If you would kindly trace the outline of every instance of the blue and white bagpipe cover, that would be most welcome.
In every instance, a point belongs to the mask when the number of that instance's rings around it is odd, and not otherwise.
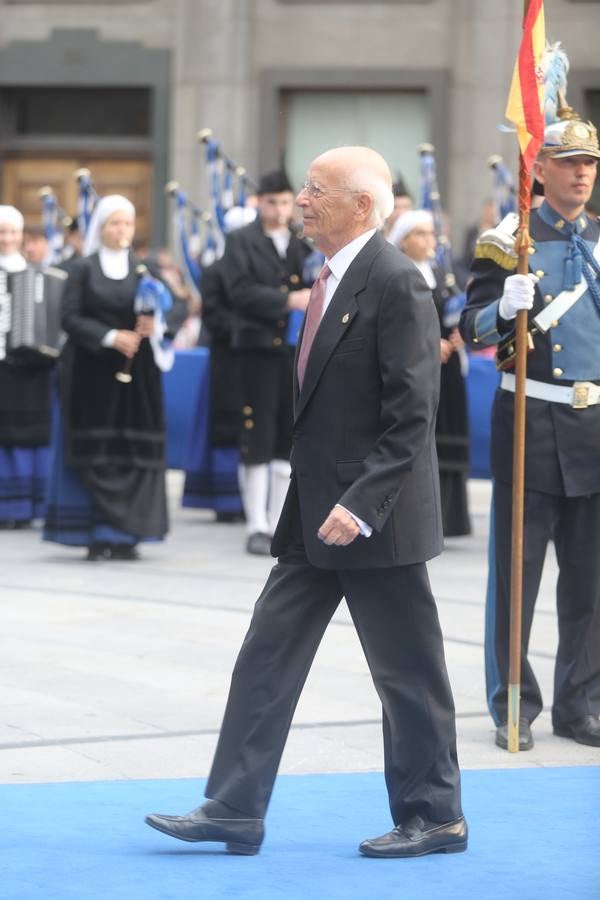
[[[318,276],[323,265],[325,257],[319,250],[315,249],[305,258],[302,274],[302,283],[305,288],[311,288]],[[302,310],[291,310],[289,314],[286,341],[288,345],[293,346],[297,345],[305,314]]]
[[[173,366],[175,357],[171,342],[165,335],[167,329],[165,316],[172,306],[172,298],[169,290],[163,282],[149,274],[145,266],[140,266],[138,270],[140,276],[134,300],[134,311],[136,315],[145,315],[154,317],[156,325],[154,334],[149,338],[156,365],[162,371],[169,371]]]

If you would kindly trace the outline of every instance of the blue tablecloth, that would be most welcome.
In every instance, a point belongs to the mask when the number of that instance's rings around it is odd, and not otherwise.
[[[208,429],[209,387],[209,372],[210,352],[208,348],[202,347],[189,350],[176,351],[174,365],[170,372],[163,374],[167,431],[167,464],[169,468],[184,469],[195,417],[200,404],[207,412],[203,428]]]
[[[470,476],[474,478],[490,478],[490,427],[491,409],[495,392],[500,378],[493,359],[473,354],[469,358],[469,370],[467,380],[467,393],[469,416],[470,438]]]
[[[202,409],[206,410],[205,422],[200,421],[200,427],[205,429],[205,435],[195,435],[195,441],[205,439],[208,426],[209,380],[209,351],[206,347],[197,349],[178,351],[173,369],[164,375],[164,381],[167,427],[167,459],[169,468],[184,469],[191,439],[194,419],[198,428],[198,412]],[[490,477],[489,466],[490,414],[493,398],[499,379],[493,359],[472,354],[470,358],[467,382],[471,448],[470,477],[485,478]]]

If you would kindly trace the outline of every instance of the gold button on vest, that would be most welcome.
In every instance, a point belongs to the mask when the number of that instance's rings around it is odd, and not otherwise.
[[[562,369],[557,367],[553,369],[553,376],[555,377],[559,377],[563,375],[563,371]]]

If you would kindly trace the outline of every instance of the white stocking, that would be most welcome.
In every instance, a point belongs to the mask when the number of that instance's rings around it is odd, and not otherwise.
[[[257,532],[269,534],[269,526],[267,516],[267,507],[269,488],[269,464],[259,464],[257,465],[241,465],[239,473],[239,483],[246,519],[246,528],[249,535]]]

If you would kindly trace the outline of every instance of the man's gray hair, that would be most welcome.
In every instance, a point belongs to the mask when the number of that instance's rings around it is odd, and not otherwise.
[[[349,189],[370,194],[373,200],[373,208],[371,216],[371,224],[379,229],[394,210],[394,198],[391,186],[387,182],[387,180],[377,174],[358,170],[350,179],[348,185]]]

